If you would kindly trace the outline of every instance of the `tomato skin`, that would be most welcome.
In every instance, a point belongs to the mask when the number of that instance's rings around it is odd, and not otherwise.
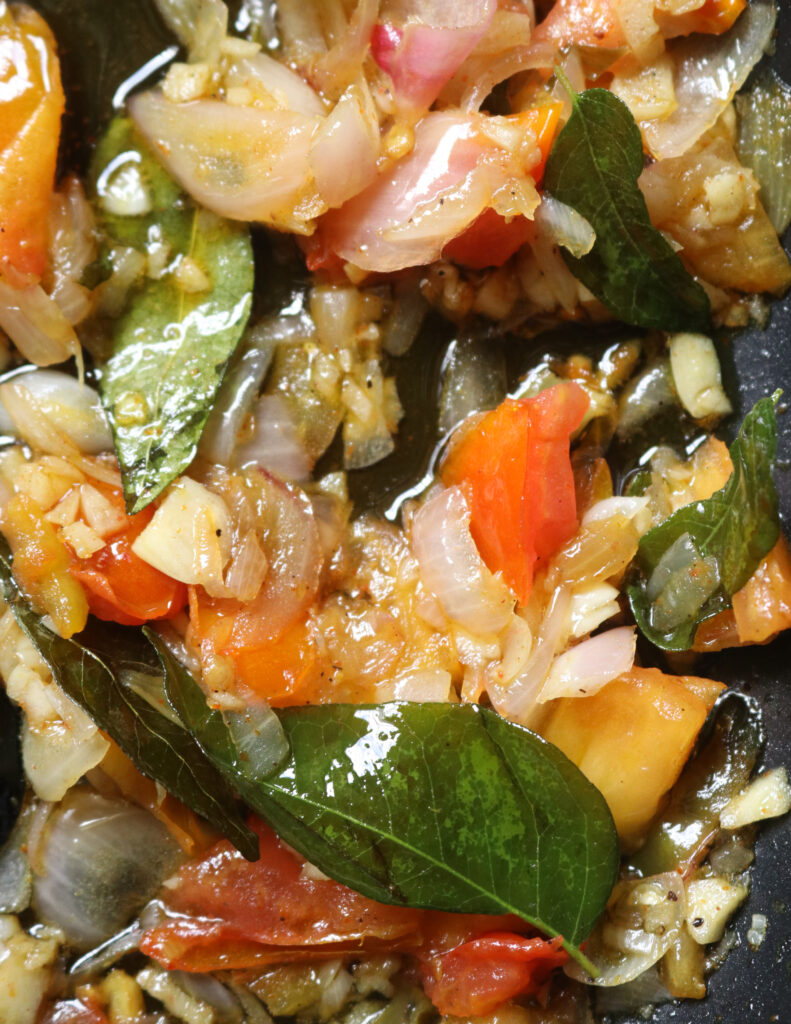
[[[153,518],[154,510],[151,505],[141,512],[127,518],[127,525],[107,541],[104,547],[89,558],[74,558],[69,570],[73,578],[79,582],[85,591],[91,613],[102,620],[116,622],[122,625],[141,625],[150,620],[171,618],[181,612],[187,603],[187,589],[184,584],[164,574],[138,557],[132,550],[132,544]],[[104,492],[105,496],[122,509],[123,499],[119,490],[107,488]]]
[[[569,438],[581,421],[590,401],[580,387],[572,382],[563,382],[530,399],[508,400],[482,418],[451,450],[440,472],[443,483],[460,485],[466,494],[471,514],[470,531],[488,568],[501,573],[522,604],[529,598],[536,563],[549,557],[575,531],[577,522],[574,480],[569,454]]]
[[[48,214],[55,174],[61,118],[64,102],[54,38],[44,20],[32,9],[23,5],[8,7],[5,3],[0,11],[0,65],[3,69],[4,96],[0,100],[0,272],[39,278],[46,267],[48,239]]]
[[[563,965],[569,957],[560,947],[562,939],[527,938],[510,932],[494,932],[465,943],[450,951],[421,964],[421,977],[427,994],[442,1014],[462,1017],[479,1016],[491,1013],[503,1003],[519,995],[538,994],[555,968]]]

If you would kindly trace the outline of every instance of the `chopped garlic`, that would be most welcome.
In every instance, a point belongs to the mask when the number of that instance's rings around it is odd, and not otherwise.
[[[673,380],[681,402],[693,418],[698,419],[729,414],[733,409],[722,387],[720,364],[712,339],[700,334],[680,333],[669,338],[670,362]]]
[[[749,893],[747,887],[720,876],[714,876],[709,878],[694,880],[687,885],[687,927],[694,940],[702,945],[718,941],[722,938],[727,920]]]
[[[766,937],[768,922],[766,915],[762,914],[753,914],[751,920],[751,926],[747,933],[747,940],[752,949],[755,951],[762,945]]]
[[[111,1024],[133,1024],[141,1018],[145,1012],[145,1008],[142,991],[136,981],[124,971],[119,969],[113,969],[100,983],[101,992],[107,1003],[107,1015]]]
[[[607,582],[594,582],[575,588],[572,592],[568,616],[567,632],[573,637],[580,638],[590,633],[605,621],[618,613],[620,609],[618,602],[619,591]]]
[[[720,823],[725,829],[734,830],[755,822],[785,814],[791,809],[791,787],[785,767],[778,767],[759,776],[744,790],[732,798],[720,814]]]
[[[15,916],[3,915],[0,919],[0,1016],[4,1024],[31,1024],[38,1019],[38,1008],[50,984],[50,968],[57,954],[59,933],[52,929],[45,929],[36,937],[30,936],[21,929]]]
[[[198,62],[189,64],[174,62],[168,70],[162,85],[163,92],[166,98],[174,103],[180,103],[192,101],[200,98],[209,92],[212,78],[212,67],[206,63]]]
[[[80,501],[83,518],[89,527],[101,538],[105,538],[123,529],[127,523],[127,518],[123,510],[112,503],[94,486],[84,483],[79,490]]]
[[[111,162],[99,177],[96,187],[100,205],[108,213],[115,216],[141,216],[149,213],[153,209],[151,196],[140,166],[140,155],[131,151],[123,154]]]
[[[188,256],[182,256],[179,260],[173,274],[176,283],[180,290],[188,294],[195,294],[207,291],[211,288],[211,282],[207,274],[195,260]]]
[[[746,173],[743,169],[729,168],[705,179],[703,186],[709,222],[712,228],[736,222],[740,217],[746,205],[754,204],[754,194],[748,191]]]
[[[60,537],[73,551],[78,558],[86,559],[105,547],[105,541],[91,526],[79,520],[63,528],[60,532]]]

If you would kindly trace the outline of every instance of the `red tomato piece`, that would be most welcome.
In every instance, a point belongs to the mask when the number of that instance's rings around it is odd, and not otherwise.
[[[500,266],[533,237],[533,222],[521,216],[508,220],[492,208],[488,208],[460,235],[450,241],[443,249],[443,257],[458,264],[475,269],[481,269],[492,266]],[[558,126],[562,104],[553,102],[518,114],[520,123],[525,129],[534,133],[541,155],[539,163],[529,171],[537,185],[542,180],[545,167]]]
[[[3,88],[0,98],[0,272],[16,271],[20,275],[41,276],[46,266],[48,235],[48,212],[55,174],[61,117],[65,104],[54,38],[41,16],[27,6],[1,4],[0,9],[0,60]]]
[[[92,614],[105,621],[113,621],[123,625],[141,625],[153,619],[171,618],[179,613],[187,603],[187,590],[184,584],[164,574],[138,557],[132,550],[132,544],[154,516],[154,509],[150,506],[141,512],[127,518],[127,525],[90,558],[74,559],[69,572],[84,588]],[[105,497],[123,509],[123,501],[120,491],[108,488],[104,490]]]
[[[445,485],[459,484],[466,493],[471,513],[470,531],[485,562],[492,571],[501,573],[522,604],[526,602],[531,591],[535,564],[548,557],[576,530],[576,504],[573,474],[569,454],[569,438],[581,423],[589,401],[583,390],[572,382],[563,382],[533,398],[516,401],[509,399],[484,417],[453,447],[440,473]]]
[[[510,932],[495,932],[468,942],[445,954],[421,964],[421,975],[426,992],[441,1013],[466,1018],[490,1013],[503,1003],[520,995],[537,995],[546,983],[552,971],[566,962],[567,954],[560,948],[562,939],[527,938]]]
[[[421,911],[381,905],[334,881],[313,878],[303,872],[303,860],[284,845],[261,820],[249,820],[260,839],[260,860],[250,863],[227,841],[221,841],[201,860],[190,862],[180,871],[176,887],[168,892],[169,907],[179,915],[145,932],[140,949],[168,967],[193,971],[250,967],[263,964],[335,956],[345,951],[382,950],[417,946]]]

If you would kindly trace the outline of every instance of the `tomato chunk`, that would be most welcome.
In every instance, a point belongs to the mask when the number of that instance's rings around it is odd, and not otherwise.
[[[223,968],[241,968],[338,954],[363,948],[384,950],[417,944],[419,936],[420,911],[378,904],[334,881],[312,877],[303,871],[303,861],[283,844],[262,821],[251,819],[250,823],[260,838],[260,860],[250,863],[226,841],[221,841],[201,860],[186,865],[179,873],[177,886],[168,893],[169,908],[181,915],[146,931],[140,949],[169,967],[195,971]]]
[[[574,478],[569,455],[570,436],[580,424],[590,401],[584,391],[574,382],[563,382],[530,399],[508,400],[482,418],[452,449],[440,473],[445,485],[459,484],[465,490],[471,511],[471,533],[486,564],[494,572],[500,572],[522,604],[529,598],[536,563],[548,557],[575,532],[577,523]]]
[[[54,183],[61,117],[65,105],[53,35],[43,19],[28,6],[1,4],[0,9],[0,64],[3,86],[0,95],[0,272],[39,277],[46,268],[49,206]]]
[[[187,602],[187,590],[184,584],[164,574],[137,556],[132,550],[132,544],[154,516],[154,507],[149,506],[141,512],[126,518],[126,526],[107,541],[104,547],[89,558],[74,558],[70,568],[71,576],[81,584],[86,593],[90,610],[97,618],[125,625],[141,625],[153,619],[172,618],[184,608]],[[117,488],[106,488],[103,494],[121,510],[125,507],[121,493]]]
[[[509,220],[490,207],[482,213],[465,231],[447,244],[443,250],[443,257],[461,265],[475,269],[501,265],[533,236],[533,222],[520,215]],[[534,134],[541,154],[540,162],[529,171],[537,184],[542,180],[545,167],[558,126],[562,104],[553,102],[542,107],[531,109],[519,115],[519,123]]]
[[[441,1013],[463,1017],[484,1015],[493,1012],[499,1005],[519,995],[538,994],[555,968],[563,965],[569,957],[561,948],[562,939],[527,938],[510,932],[495,932],[465,943],[445,954],[434,958],[421,965],[421,975],[426,992]]]

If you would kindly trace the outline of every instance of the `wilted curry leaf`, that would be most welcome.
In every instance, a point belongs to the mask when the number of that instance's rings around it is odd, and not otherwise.
[[[705,291],[691,276],[662,234],[652,224],[637,180],[643,168],[643,152],[640,132],[627,106],[607,89],[590,89],[580,94],[572,94],[572,113],[553,146],[546,167],[544,186],[551,195],[579,212],[593,226],[597,238],[591,251],[577,259],[562,249],[562,254],[570,270],[615,316],[631,324],[670,331],[706,329],[710,320],[710,306]]]
[[[192,460],[229,359],[240,340],[250,312],[253,281],[253,258],[248,229],[195,206],[153,158],[127,118],[116,119],[97,148],[92,174],[101,224],[110,246],[158,254],[164,266],[157,279],[147,276],[131,290],[125,310],[113,325],[112,353],[101,372],[101,393],[112,427],[129,512],[136,512],[153,500]],[[113,212],[125,174],[130,192],[150,212],[126,216]],[[206,278],[185,288],[179,274],[186,258]]]
[[[777,438],[775,407],[778,396],[760,399],[746,416],[738,436],[729,449],[734,469],[725,486],[707,499],[684,506],[641,537],[637,558],[643,579],[629,588],[630,604],[640,629],[657,646],[671,650],[684,650],[692,647],[698,624],[730,606],[732,595],[742,588],[777,541],[779,535],[778,500],[773,475]]]
[[[6,552],[0,554],[0,580],[6,601],[11,605],[16,619],[49,667],[55,681],[127,755],[141,772],[153,779],[219,830],[249,859],[258,858],[258,840],[245,823],[229,784],[206,757],[197,742],[186,729],[161,713],[121,680],[127,672],[158,673],[159,669],[154,653],[138,630],[93,622],[77,641],[60,637],[47,628],[17,591]]]
[[[477,706],[441,704],[328,705],[278,710],[291,753],[279,767],[239,756],[220,713],[209,711],[197,685],[160,644],[158,648],[166,670],[166,692],[181,719],[245,799],[283,838],[327,874],[381,903],[488,914],[515,913],[551,935],[562,934],[572,957],[586,961],[575,945],[586,937],[609,897],[618,868],[618,840],[604,799],[559,750],[527,730]]]

